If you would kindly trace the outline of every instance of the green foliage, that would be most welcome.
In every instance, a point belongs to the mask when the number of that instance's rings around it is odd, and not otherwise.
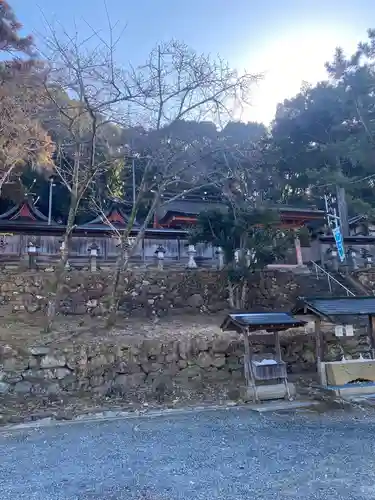
[[[263,163],[274,166],[274,187],[272,197],[288,204],[301,205],[314,204],[323,209],[323,194],[334,193],[336,184],[346,188],[350,213],[375,213],[374,181],[375,177],[374,149],[375,143],[375,74],[374,70],[375,54],[375,30],[369,30],[367,42],[359,44],[358,50],[347,58],[341,49],[337,49],[332,62],[326,64],[329,80],[313,86],[304,86],[298,95],[279,106],[271,131],[271,136],[264,154]]]
[[[200,214],[196,226],[191,230],[190,239],[192,244],[201,243],[210,244],[215,247],[221,247],[224,253],[225,261],[230,272],[231,278],[236,279],[243,276],[244,272],[252,272],[261,269],[283,257],[291,242],[291,234],[278,228],[279,222],[276,210],[256,209],[228,206],[226,211],[220,211],[204,212]],[[235,261],[235,253],[239,249],[240,259],[238,265]]]

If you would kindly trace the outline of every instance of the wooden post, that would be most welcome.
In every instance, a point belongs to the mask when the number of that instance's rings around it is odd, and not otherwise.
[[[282,360],[281,352],[280,339],[279,332],[277,331],[275,331],[275,348],[277,360],[280,361]]]
[[[296,256],[297,265],[302,266],[303,264],[303,258],[302,253],[301,244],[300,240],[298,236],[295,236],[294,241],[295,246]]]
[[[247,328],[243,330],[244,340],[244,345],[245,349],[244,364],[245,375],[247,390],[251,386],[254,392],[254,402],[259,402],[259,400],[253,370],[251,362],[251,349],[249,337],[249,328]]]
[[[244,371],[246,383],[246,386],[249,387],[250,383],[249,362],[250,364],[250,347],[249,343],[248,332],[246,328],[242,333],[243,333],[244,341],[244,348],[245,352],[244,355]]]
[[[369,338],[371,347],[371,351],[372,359],[375,359],[375,316],[371,315],[369,315]]]
[[[325,365],[323,360],[324,356],[324,342],[322,333],[321,328],[321,322],[320,318],[315,320],[315,330],[316,348],[316,352],[317,370],[321,385],[326,385]]]

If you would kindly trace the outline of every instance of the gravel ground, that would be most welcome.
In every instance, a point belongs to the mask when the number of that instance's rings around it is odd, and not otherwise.
[[[80,423],[34,429],[5,431],[0,434],[1,459],[0,500],[170,500],[185,499],[198,500],[309,499],[370,499],[375,497],[375,414],[303,414],[295,416],[289,414],[260,416],[247,409],[232,408],[227,410],[194,412],[102,422]]]

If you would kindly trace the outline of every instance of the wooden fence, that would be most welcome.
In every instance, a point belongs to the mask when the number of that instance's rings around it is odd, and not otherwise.
[[[2,242],[0,256],[1,261],[15,261],[27,257],[28,244],[31,240],[36,243],[38,260],[43,262],[57,259],[60,254],[61,239],[57,236],[11,235],[2,236]],[[165,250],[165,255],[164,259],[165,263],[172,262],[188,262],[188,240],[180,238],[169,239],[153,238],[144,238],[137,247],[133,255],[131,260],[135,262],[150,262],[155,260],[155,254],[157,247],[162,246]],[[115,260],[118,253],[115,239],[108,237],[95,237],[77,236],[72,238],[71,248],[69,250],[69,259],[74,260],[87,260],[89,256],[89,248],[94,242],[98,247],[98,261],[111,261]],[[216,261],[215,249],[210,245],[198,244],[196,247],[196,259],[197,263],[205,263],[214,265],[214,261]]]

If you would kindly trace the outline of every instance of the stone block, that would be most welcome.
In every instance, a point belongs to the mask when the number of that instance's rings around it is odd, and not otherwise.
[[[32,357],[29,358],[28,364],[29,368],[33,369],[38,368],[39,368],[40,364],[38,358],[32,356]]]
[[[175,376],[180,370],[180,368],[177,362],[173,362],[165,366],[162,371],[163,374],[171,378]]]
[[[98,354],[94,356],[88,361],[87,366],[89,370],[100,371],[105,367],[108,365],[113,365],[115,361],[115,357],[114,354],[110,353],[107,353],[103,354]]]
[[[189,307],[195,308],[199,308],[204,305],[204,300],[202,296],[200,294],[196,293],[194,294],[193,294],[188,298],[186,302]]]
[[[144,384],[144,383],[146,376],[144,373],[137,373],[139,374],[124,375],[119,375],[115,378],[114,383],[113,385],[116,387],[120,387],[124,389],[132,389]]]
[[[55,378],[54,370],[50,369],[31,369],[24,371],[22,374],[23,379],[32,382],[38,380],[50,380]]]
[[[198,351],[199,352],[208,351],[210,346],[210,343],[208,339],[203,337],[196,337],[194,340],[194,342]]]
[[[67,369],[69,368],[62,367],[54,370],[54,374],[55,378],[59,380],[63,379],[71,374],[71,370]]]
[[[27,358],[17,358],[13,357],[11,358],[7,358],[3,360],[2,364],[3,366],[3,370],[6,372],[20,372],[24,370],[29,367],[28,366],[29,362]]]
[[[103,376],[101,375],[93,375],[95,376],[91,376],[89,380],[90,382],[90,386],[93,387],[97,387],[102,385],[104,381]]]
[[[57,355],[48,355],[44,356],[41,360],[41,365],[40,363],[41,368],[55,368],[64,367],[66,364],[66,358],[64,355],[60,354],[55,354]]]
[[[67,360],[66,361],[66,366],[72,370],[77,370],[75,369],[82,370],[86,368],[87,368],[88,360],[86,349],[82,347],[78,352],[71,353],[66,356]]]
[[[59,385],[65,390],[71,391],[72,390],[76,390],[80,389],[87,390],[90,388],[89,385],[89,380],[85,378],[82,379],[71,373],[71,374],[67,376],[60,380],[59,381]]]
[[[0,384],[0,394],[6,394],[10,389],[10,384],[1,381]]]
[[[112,390],[113,384],[113,382],[111,381],[107,381],[109,382],[106,382],[100,386],[93,388],[93,392],[98,395],[101,396],[106,396],[110,394]]]
[[[142,370],[141,369],[140,365],[133,361],[121,361],[115,368],[116,372],[122,374],[127,374],[138,373]]]
[[[142,363],[141,367],[142,369],[145,373],[156,372],[162,370],[163,366],[162,364],[155,362],[145,362],[147,363]]]
[[[153,339],[145,339],[142,346],[142,352],[146,354],[148,356],[157,356],[161,354],[162,350],[162,345],[160,341],[161,340]]]
[[[193,378],[201,376],[202,371],[200,367],[195,365],[191,366],[189,366],[181,370],[177,375],[178,378]]]
[[[14,391],[15,393],[24,394],[30,393],[32,389],[32,385],[30,382],[26,381],[21,381],[17,383],[16,383],[14,387]]]
[[[196,360],[196,364],[200,367],[202,368],[206,368],[210,366],[214,366],[214,360],[212,356],[205,352],[203,352],[199,354]]]
[[[179,360],[179,356],[177,352],[173,352],[166,355],[165,358],[166,363],[177,362]]]
[[[231,343],[231,339],[229,338],[222,337],[220,338],[216,338],[213,342],[212,347],[212,351],[215,353],[226,353],[229,351],[229,347]]]
[[[58,383],[54,382],[44,381],[38,381],[40,382],[35,382],[32,384],[31,391],[32,394],[43,395],[55,395],[62,391]]]
[[[178,350],[180,358],[184,359],[185,360],[189,358],[192,352],[192,347],[191,343],[189,339],[185,340],[179,341]]]
[[[46,393],[49,395],[55,395],[60,393],[61,392],[61,388],[58,383],[51,383],[46,386]]]
[[[222,356],[215,356],[212,360],[212,365],[215,367],[219,368],[224,367],[226,363],[226,359],[224,355]]]
[[[369,360],[365,361],[359,361],[325,363],[327,380],[328,385],[338,386],[347,384],[350,382],[357,380],[366,380],[375,382],[375,360]]]

